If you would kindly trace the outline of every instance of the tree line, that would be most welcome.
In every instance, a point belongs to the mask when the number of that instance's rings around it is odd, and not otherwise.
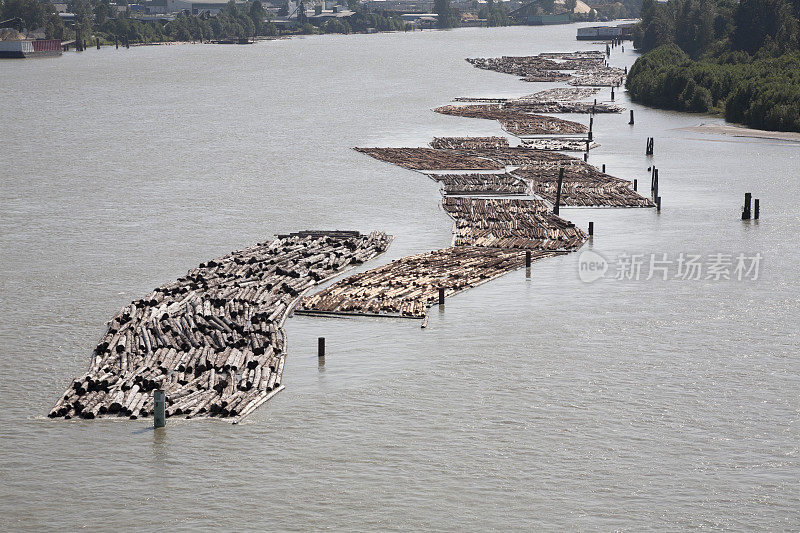
[[[633,100],[658,107],[696,112],[724,114],[726,120],[742,123],[755,128],[782,131],[800,131],[800,0],[671,0],[666,3],[644,0],[641,21],[634,31],[634,46],[643,53],[630,70],[626,85]]]

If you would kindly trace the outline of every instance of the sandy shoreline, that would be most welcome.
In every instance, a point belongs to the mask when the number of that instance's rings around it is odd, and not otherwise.
[[[800,133],[796,132],[786,132],[761,130],[726,124],[718,124],[702,123],[696,126],[677,128],[681,131],[689,131],[699,133],[726,135],[737,137],[743,137],[782,140],[796,142],[800,142]]]

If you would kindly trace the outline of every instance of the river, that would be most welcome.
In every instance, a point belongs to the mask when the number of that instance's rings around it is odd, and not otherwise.
[[[799,144],[696,133],[680,129],[719,119],[632,106],[622,90],[615,101],[636,111],[634,127],[625,115],[598,115],[593,130],[599,146],[588,160],[647,189],[650,164],[658,165],[663,209],[564,209],[560,214],[584,228],[593,220],[596,236],[584,247],[609,260],[607,275],[589,284],[578,277],[581,252],[534,263],[529,279],[522,269],[447,300],[446,310],[433,309],[427,330],[416,321],[295,317],[287,322],[289,349],[283,391],[238,427],[217,421],[168,420],[166,431],[153,432],[150,420],[48,420],[45,415],[74,376],[83,372],[106,321],[124,305],[201,262],[283,232],[309,228],[384,230],[396,236],[388,253],[363,268],[450,244],[451,222],[439,207],[437,184],[423,176],[351,151],[352,146],[422,146],[434,136],[503,134],[494,122],[434,114],[431,109],[458,96],[518,96],[555,85],[523,83],[513,76],[472,68],[463,58],[600,48],[574,39],[576,25],[295,38],[246,46],[185,45],[92,50],[51,59],[0,62],[2,148],[0,152],[0,514],[4,530],[116,529],[331,530],[632,530],[724,529],[797,530],[800,525],[799,277],[796,235],[800,224]],[[764,257],[745,280],[648,278],[615,280],[624,253],[675,260],[682,254],[700,254],[707,269],[714,253]],[[761,200],[761,220],[739,221],[745,191]],[[631,65],[636,57],[629,42],[611,52],[611,65]],[[323,367],[316,360],[316,336],[326,336],[329,354]],[[655,156],[644,156],[648,136],[655,137]]]

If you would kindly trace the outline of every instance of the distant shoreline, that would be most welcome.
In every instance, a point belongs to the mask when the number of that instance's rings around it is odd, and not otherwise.
[[[737,137],[755,138],[790,141],[800,143],[800,133],[796,132],[790,132],[772,131],[749,128],[742,126],[727,124],[720,124],[702,123],[698,125],[680,128],[677,130],[684,131],[689,131],[699,133],[726,135]]]

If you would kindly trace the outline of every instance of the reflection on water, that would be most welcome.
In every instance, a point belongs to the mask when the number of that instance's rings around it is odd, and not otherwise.
[[[91,51],[50,60],[3,62],[0,167],[0,247],[0,433],[3,442],[0,511],[11,529],[115,528],[330,529],[683,529],[689,527],[795,529],[798,523],[798,294],[795,230],[800,224],[797,144],[699,134],[678,129],[719,119],[635,107],[636,125],[628,126],[628,114],[596,116],[591,162],[618,176],[646,183],[652,163],[659,168],[663,210],[563,209],[561,214],[581,227],[596,223],[589,249],[609,258],[624,253],[763,253],[763,269],[757,282],[579,280],[577,253],[545,260],[448,299],[446,309],[433,309],[426,330],[415,320],[293,318],[288,323],[287,387],[243,424],[169,420],[166,430],[152,431],[152,420],[54,422],[31,417],[46,413],[73,376],[82,373],[105,321],[126,303],[201,262],[280,232],[308,228],[384,230],[396,236],[388,253],[363,269],[450,243],[451,222],[438,206],[437,185],[424,176],[361,156],[351,146],[422,146],[434,136],[501,135],[492,121],[438,115],[429,110],[457,96],[517,96],[553,86],[472,68],[463,58],[596,48],[574,40],[575,25],[302,38],[241,47],[183,46]],[[762,200],[759,224],[738,220],[745,191]],[[315,360],[318,336],[327,337],[327,361]],[[611,65],[631,65],[634,54],[613,52]],[[654,157],[644,157],[645,138],[656,137]],[[631,108],[622,92],[615,102]]]

